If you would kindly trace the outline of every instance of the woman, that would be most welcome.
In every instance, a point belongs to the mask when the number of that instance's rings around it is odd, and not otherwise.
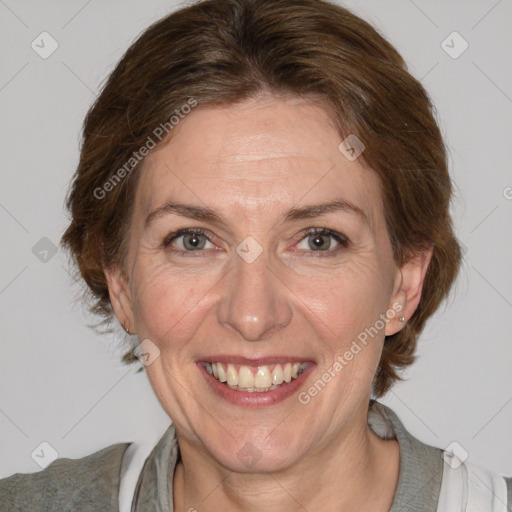
[[[511,481],[414,439],[391,409],[377,402],[413,360],[417,337],[450,289],[459,269],[460,253],[449,215],[451,188],[443,142],[426,91],[407,71],[397,51],[366,23],[341,7],[314,0],[209,0],[183,9],[154,24],[131,46],[110,77],[85,122],[81,158],[68,201],[72,219],[63,239],[93,297],[92,309],[108,321],[114,318],[141,343],[127,352],[124,362],[142,361],[158,399],[173,423],[148,457],[129,444],[116,444],[81,460],[58,460],[37,475],[15,475],[0,482],[0,502],[5,509],[118,510],[252,510],[322,510],[425,511],[471,509],[504,511],[511,502]]]

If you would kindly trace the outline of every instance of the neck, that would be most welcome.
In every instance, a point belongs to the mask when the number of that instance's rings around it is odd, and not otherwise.
[[[356,413],[352,424],[327,440],[320,449],[288,468],[271,473],[237,473],[230,471],[205,454],[203,449],[178,436],[181,457],[174,476],[174,508],[176,512],[188,512],[196,509],[205,512],[223,510],[253,512],[260,511],[265,502],[265,512],[284,512],[300,510],[352,511],[369,510],[376,512],[388,512],[391,506],[399,474],[399,453],[397,440],[385,441],[377,437],[366,424],[367,408]]]

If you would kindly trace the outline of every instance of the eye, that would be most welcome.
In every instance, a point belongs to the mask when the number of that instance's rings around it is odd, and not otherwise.
[[[189,252],[200,251],[204,249],[214,248],[215,246],[212,244],[203,230],[191,228],[189,229],[183,229],[169,235],[168,235],[163,244],[165,248],[172,246],[172,245],[176,247],[175,252]],[[212,247],[207,247],[208,243]]]
[[[299,249],[317,252],[328,252],[332,253],[337,252],[343,247],[346,247],[348,243],[348,239],[342,234],[323,228],[310,228],[307,232],[306,236],[303,237],[297,246]],[[337,245],[333,250],[332,247],[337,244]]]

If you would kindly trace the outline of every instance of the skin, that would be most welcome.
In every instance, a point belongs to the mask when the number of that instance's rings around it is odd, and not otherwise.
[[[368,403],[385,336],[403,328],[398,316],[411,317],[418,304],[431,252],[422,253],[400,268],[395,265],[385,224],[378,176],[359,159],[350,162],[338,149],[341,139],[322,106],[294,97],[261,96],[242,103],[219,107],[197,107],[173,130],[171,141],[149,154],[137,188],[125,269],[105,269],[115,316],[142,340],[148,339],[158,347],[161,355],[145,368],[156,396],[175,424],[181,453],[173,482],[175,511],[252,510],[283,511],[307,510],[386,511],[391,507],[399,472],[398,442],[381,440],[367,426]],[[298,391],[305,391],[331,367],[337,356],[346,352],[358,335],[398,302],[402,310],[306,405],[300,403],[296,394],[273,406],[253,408],[231,404],[214,394],[195,363],[215,354],[230,354],[252,358],[281,355],[298,356],[317,365]],[[146,216],[169,200],[212,208],[226,219],[227,226],[171,214],[161,215],[145,227]],[[283,223],[283,214],[291,208],[323,203],[342,198],[364,211],[368,222],[353,212],[342,210],[311,218]],[[164,247],[163,242],[171,232],[190,227],[205,229],[208,239],[198,236],[204,247],[196,252],[183,244],[192,237],[182,236]],[[349,239],[345,247],[326,235],[322,252],[309,243],[316,237],[305,232],[310,227],[331,229]],[[249,235],[262,247],[262,254],[250,265],[236,253],[237,246]],[[248,442],[259,458],[250,468],[237,454]]]

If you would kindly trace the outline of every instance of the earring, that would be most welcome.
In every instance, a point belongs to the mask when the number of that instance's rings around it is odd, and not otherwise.
[[[128,328],[127,329],[124,323],[122,324],[123,326],[123,328],[127,334],[131,335],[131,334]]]
[[[400,323],[401,322],[405,322],[406,321],[405,316],[404,318],[403,316],[399,318]]]

